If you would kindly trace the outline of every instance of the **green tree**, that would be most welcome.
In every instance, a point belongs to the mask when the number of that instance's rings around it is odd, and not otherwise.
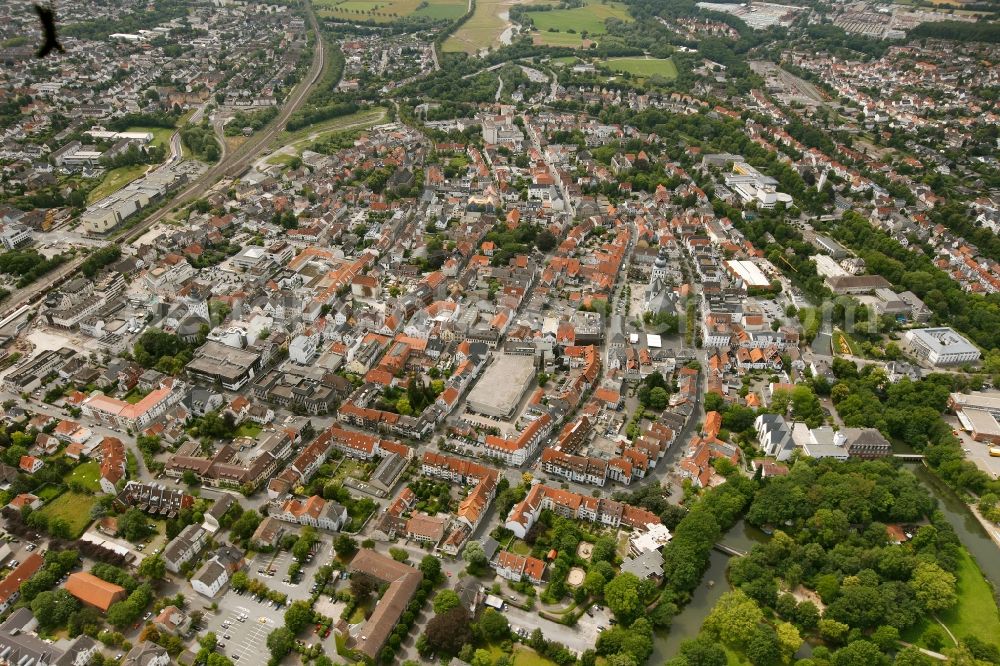
[[[60,589],[53,591],[45,591],[40,593],[31,601],[30,608],[35,617],[43,628],[52,629],[64,625],[73,613],[78,610],[80,605],[78,601],[64,589]]]
[[[789,661],[801,646],[803,641],[797,628],[793,625],[787,622],[779,622],[776,626],[775,630],[781,655],[785,661]]]
[[[908,646],[898,652],[893,662],[893,666],[934,666],[934,664],[941,663],[923,654],[916,646]]]
[[[893,626],[883,625],[878,627],[872,635],[872,641],[878,646],[881,651],[886,653],[893,652],[898,646],[900,635],[898,629]]]
[[[874,643],[866,640],[859,640],[851,643],[835,653],[833,662],[834,666],[876,666],[886,662],[885,658]]]
[[[669,399],[669,395],[664,388],[657,387],[650,390],[649,397],[649,405],[652,409],[661,410],[667,406]]]
[[[438,580],[441,576],[441,564],[440,560],[432,555],[427,555],[422,558],[419,567],[426,579],[434,581]]]
[[[488,564],[488,560],[480,542],[470,540],[466,545],[463,551],[462,556],[465,562],[469,564],[470,569],[476,569],[484,567]]]
[[[955,589],[956,580],[954,575],[944,570],[939,566],[931,562],[920,562],[915,568],[910,585],[917,599],[928,612],[937,612],[951,607],[958,601]]]
[[[271,654],[272,659],[278,662],[291,652],[294,646],[295,640],[294,634],[286,627],[278,627],[268,635],[266,642]]]
[[[600,571],[595,568],[588,571],[582,586],[585,591],[591,596],[598,597],[603,593],[606,582],[606,580]]]
[[[643,601],[639,596],[640,582],[637,576],[628,572],[619,574],[604,586],[604,598],[610,609],[621,624],[628,625],[639,615],[643,605]]]
[[[774,664],[780,661],[782,655],[780,643],[775,631],[766,625],[759,625],[754,629],[750,642],[746,645],[745,652],[753,664],[759,664],[763,665]]]
[[[342,558],[346,558],[356,553],[358,549],[358,545],[357,541],[348,535],[341,532],[334,540],[333,545],[334,550],[338,557]]]
[[[742,591],[736,590],[722,595],[705,620],[703,627],[709,634],[722,640],[733,641],[738,644],[746,645],[752,640],[756,628],[763,620],[763,614],[759,606]]]
[[[147,519],[145,514],[139,509],[134,507],[127,510],[125,514],[118,518],[118,533],[128,540],[134,543],[139,542],[154,533],[154,529]]]
[[[837,644],[841,643],[845,640],[850,629],[848,625],[838,621],[824,618],[818,621],[818,629],[821,637],[825,640],[831,643]]]
[[[481,615],[476,625],[479,632],[486,641],[493,643],[510,638],[510,627],[506,617],[492,608],[488,608]]]
[[[248,510],[243,512],[230,528],[232,537],[236,540],[245,540],[250,538],[259,526],[263,519],[257,511],[253,510]]]
[[[437,593],[433,601],[433,609],[436,615],[444,614],[460,605],[460,600],[456,592],[450,589],[444,589]]]
[[[685,661],[677,666],[725,666],[728,662],[725,650],[715,641],[703,635],[701,635],[694,639],[684,641],[680,647],[680,656]]]
[[[284,617],[285,625],[293,634],[297,634],[310,624],[313,619],[313,612],[311,607],[308,602],[300,600],[292,603],[285,612]]]
[[[145,556],[137,570],[139,575],[152,580],[162,580],[166,575],[165,563],[161,554],[158,554]]]

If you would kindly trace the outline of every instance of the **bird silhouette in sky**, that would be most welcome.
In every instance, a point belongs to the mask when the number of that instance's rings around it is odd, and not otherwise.
[[[58,42],[55,25],[55,15],[54,10],[50,7],[44,7],[38,4],[33,5],[41,21],[45,41],[37,53],[37,58],[44,58],[54,49],[64,53],[64,47]]]

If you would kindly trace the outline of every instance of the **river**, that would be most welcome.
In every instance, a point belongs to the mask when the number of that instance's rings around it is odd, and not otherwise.
[[[663,664],[678,653],[681,642],[697,635],[706,616],[721,596],[730,589],[726,576],[729,560],[729,556],[713,549],[710,558],[710,565],[704,576],[702,584],[695,590],[691,601],[673,620],[669,631],[659,632],[655,637],[653,654],[647,664]],[[755,544],[768,540],[766,534],[741,520],[723,536],[722,543],[742,552],[748,552]],[[714,581],[714,585],[708,585],[709,581]]]
[[[1000,559],[997,546],[989,537],[982,526],[956,494],[922,464],[907,464],[907,468],[915,474],[925,489],[938,500],[938,508],[955,530],[962,543],[973,557],[995,590],[1000,584]],[[729,556],[714,550],[702,583],[695,591],[691,601],[673,621],[669,631],[658,632],[655,637],[653,654],[647,664],[661,664],[677,655],[682,642],[697,635],[705,618],[722,594],[731,589],[726,578]],[[741,520],[723,537],[722,542],[744,553],[768,538],[764,533]]]

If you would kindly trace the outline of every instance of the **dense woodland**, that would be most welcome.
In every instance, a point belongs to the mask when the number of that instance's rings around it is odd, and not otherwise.
[[[805,460],[795,461],[788,476],[766,480],[755,494],[747,512],[748,523],[776,530],[769,542],[755,546],[746,557],[732,559],[728,576],[735,590],[726,594],[706,619],[701,636],[685,644],[672,666],[726,665],[726,651],[744,655],[754,666],[787,663],[807,637],[821,642],[801,664],[845,666],[883,664],[920,664],[930,663],[929,658],[900,643],[900,635],[910,635],[923,618],[951,608],[958,602],[955,581],[965,554],[956,535],[940,514],[934,512],[935,503],[912,474],[885,462],[837,462]],[[996,663],[1000,655],[991,637],[958,636],[961,645],[943,649],[960,663]],[[913,538],[901,544],[889,536],[886,525],[903,525]],[[933,624],[923,631],[936,635],[938,628]]]

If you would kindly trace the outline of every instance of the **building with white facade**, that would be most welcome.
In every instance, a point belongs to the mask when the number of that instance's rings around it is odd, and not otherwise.
[[[939,328],[913,329],[906,333],[905,338],[907,344],[916,356],[934,366],[954,365],[978,361],[981,356],[979,349],[961,335],[949,327],[937,327]]]

